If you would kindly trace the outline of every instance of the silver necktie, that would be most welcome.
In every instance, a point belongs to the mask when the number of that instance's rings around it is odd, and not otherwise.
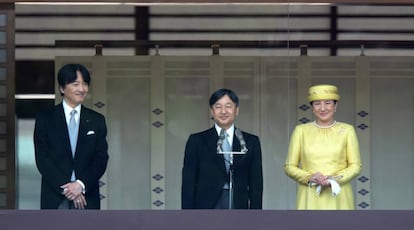
[[[228,139],[228,135],[229,134],[225,133],[225,139],[222,146],[223,150],[223,152],[231,152],[232,150],[232,149],[229,143]],[[224,154],[225,165],[226,167],[227,172],[229,171],[230,165],[230,154]]]
[[[78,133],[78,126],[76,123],[76,121],[75,116],[77,112],[76,110],[72,110],[70,113],[70,118],[68,127],[69,131],[69,135],[72,153],[72,157],[74,158],[75,156],[76,148]],[[72,170],[71,181],[75,181],[76,179],[74,170],[73,172]]]
[[[69,128],[69,135],[72,152],[73,158],[76,150],[76,147],[78,132],[77,133],[78,130],[75,118],[75,116],[77,112],[76,110],[72,110],[70,113]]]

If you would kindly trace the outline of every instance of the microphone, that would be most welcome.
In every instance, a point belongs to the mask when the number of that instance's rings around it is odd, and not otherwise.
[[[246,142],[245,141],[242,133],[240,129],[238,128],[236,128],[235,133],[235,134],[238,139],[240,143],[241,148],[241,152],[242,152],[246,153],[248,150],[246,146]]]
[[[224,151],[222,149],[222,145],[225,138],[225,132],[224,134],[225,130],[223,129],[221,129],[220,134],[217,141],[217,153]]]

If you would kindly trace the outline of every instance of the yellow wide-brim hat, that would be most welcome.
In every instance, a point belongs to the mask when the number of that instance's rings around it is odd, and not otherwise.
[[[340,98],[337,87],[333,85],[327,85],[323,84],[325,85],[316,85],[309,88],[308,93],[309,93],[308,97],[308,101],[310,102],[318,100],[334,100],[338,101]]]

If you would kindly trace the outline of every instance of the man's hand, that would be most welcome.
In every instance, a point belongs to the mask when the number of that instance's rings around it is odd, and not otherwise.
[[[74,181],[76,182],[72,182],[62,185],[61,188],[63,189],[63,193],[61,194],[65,195],[66,198],[70,200],[74,200],[80,195],[82,195],[82,191],[83,191],[82,187],[79,182]]]
[[[85,208],[87,205],[86,199],[84,195],[81,193],[80,195],[73,200],[74,204],[74,207],[77,209],[85,209]]]

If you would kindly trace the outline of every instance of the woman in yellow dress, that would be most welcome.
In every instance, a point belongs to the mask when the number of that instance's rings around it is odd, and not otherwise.
[[[288,155],[285,164],[285,170],[286,174],[298,183],[297,198],[296,208],[300,210],[350,210],[354,209],[354,204],[353,193],[350,181],[360,173],[361,169],[361,163],[358,140],[353,126],[345,123],[334,121],[334,114],[340,97],[336,86],[330,85],[317,85],[309,88],[309,94],[308,99],[312,107],[312,110],[316,118],[314,122],[298,125],[293,131],[290,142]]]

